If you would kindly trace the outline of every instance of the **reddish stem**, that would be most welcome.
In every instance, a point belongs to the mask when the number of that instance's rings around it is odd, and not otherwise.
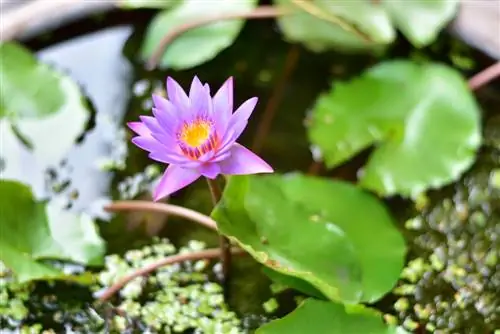
[[[164,258],[147,266],[140,268],[130,274],[125,276],[112,285],[99,295],[98,301],[104,302],[109,299],[129,282],[138,277],[146,275],[161,267],[181,262],[193,260],[218,258],[221,253],[221,249],[208,249],[201,251],[170,256]],[[236,254],[243,254],[244,252],[240,249],[236,249],[230,250]]]
[[[161,40],[146,65],[146,68],[150,70],[154,69],[158,64],[168,45],[174,41],[178,37],[189,30],[220,21],[246,18],[247,19],[254,19],[271,18],[287,14],[289,11],[283,8],[279,8],[274,6],[260,6],[251,11],[228,13],[222,13],[217,15],[207,16],[194,21],[188,21],[169,31]]]
[[[260,152],[267,136],[269,132],[277,110],[278,105],[281,101],[284,94],[286,84],[289,80],[292,73],[295,68],[299,58],[300,52],[299,47],[295,45],[292,45],[288,53],[286,58],[283,72],[278,82],[275,86],[274,90],[267,104],[257,129],[253,144],[252,150],[256,153]]]
[[[500,62],[498,62],[478,73],[471,78],[470,78],[468,82],[470,89],[474,91],[487,84],[499,76],[500,76]]]
[[[179,206],[169,204],[146,201],[130,200],[126,200],[122,201],[116,201],[104,207],[105,210],[113,212],[118,211],[133,211],[137,210],[161,212],[184,218],[190,220],[213,230],[217,231],[217,226],[215,221],[208,216],[202,214],[196,211]]]

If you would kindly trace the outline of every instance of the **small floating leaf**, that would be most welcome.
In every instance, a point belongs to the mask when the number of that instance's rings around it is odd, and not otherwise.
[[[371,334],[403,334],[407,332],[401,328],[384,324],[381,314],[374,310],[361,305],[345,306],[339,303],[330,302],[311,299],[307,299],[295,310],[283,318],[272,321],[259,328],[255,333],[259,334],[301,334],[305,333],[326,334],[370,333]]]
[[[375,301],[392,288],[398,278],[404,262],[405,245],[402,237],[392,223],[392,219],[381,203],[374,197],[347,183],[297,175],[287,176],[272,175],[263,177],[247,176],[231,177],[224,192],[223,199],[213,212],[213,216],[222,232],[234,239],[260,262],[282,274],[293,276],[308,282],[330,299],[350,302],[367,301]]]
[[[178,70],[191,68],[212,59],[221,51],[231,45],[239,33],[243,25],[244,20],[220,20],[220,21],[187,31],[174,40],[168,47],[161,59],[161,68],[172,68]],[[244,13],[252,10],[256,5],[257,0],[227,0],[215,4],[210,1],[186,0],[171,10],[160,12],[153,20],[148,28],[144,42],[141,49],[141,57],[145,60],[151,56],[164,36],[187,22],[195,21],[216,15],[227,13]]]
[[[29,187],[17,182],[0,180],[0,219],[2,226],[2,233],[0,233],[0,259],[7,267],[13,271],[20,282],[39,279],[77,279],[70,277],[57,269],[40,261],[44,259],[51,259],[66,260],[89,265],[101,265],[104,253],[104,242],[99,236],[93,221],[85,216],[79,216],[63,210],[57,205],[53,203],[35,202]]]
[[[454,16],[458,10],[459,0],[414,0],[410,1],[404,0],[383,0],[383,5],[387,10],[393,21],[397,26],[410,41],[412,44],[418,47],[426,46],[434,41],[441,30]]]
[[[481,141],[480,112],[474,98],[462,76],[452,68],[436,64],[418,64],[407,61],[390,61],[376,66],[366,72],[363,76],[348,83],[336,83],[333,89],[319,98],[313,111],[308,132],[311,142],[320,148],[327,167],[334,167],[344,162],[363,150],[375,144],[376,148],[360,175],[360,184],[383,195],[400,194],[406,196],[414,196],[431,187],[438,187],[457,179],[472,163]]]

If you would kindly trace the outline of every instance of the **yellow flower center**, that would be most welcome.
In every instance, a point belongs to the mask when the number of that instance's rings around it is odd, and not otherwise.
[[[180,132],[180,138],[183,143],[193,148],[199,147],[208,140],[211,132],[211,123],[206,120],[198,119],[193,122],[184,124]]]

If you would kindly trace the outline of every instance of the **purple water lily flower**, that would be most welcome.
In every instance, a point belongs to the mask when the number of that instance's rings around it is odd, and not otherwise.
[[[230,77],[212,98],[208,84],[203,85],[197,77],[193,79],[188,96],[177,82],[168,76],[166,83],[168,100],[158,95],[153,95],[153,116],[140,116],[141,122],[131,122],[127,125],[138,135],[132,139],[133,144],[149,152],[149,157],[154,160],[169,164],[158,185],[154,192],[153,197],[156,201],[190,184],[202,176],[212,179],[216,178],[218,174],[233,175],[264,173],[270,173],[274,171],[266,162],[246,148],[236,142],[246,126],[258,99],[254,97],[246,101],[233,113],[233,81]]]

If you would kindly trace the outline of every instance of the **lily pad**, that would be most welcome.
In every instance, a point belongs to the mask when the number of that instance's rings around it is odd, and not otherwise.
[[[60,75],[45,64],[38,62],[28,49],[16,43],[10,42],[5,42],[0,44],[0,59],[2,59],[2,66],[0,66],[0,117],[21,118],[44,117],[56,112],[61,108],[65,101],[65,96],[60,81]]]
[[[314,0],[310,1],[292,2],[288,0],[274,0],[277,5],[289,7],[294,13],[278,17],[278,23],[286,38],[291,42],[302,42],[310,49],[317,52],[329,49],[340,49],[344,51],[353,51],[368,50],[380,46],[387,45],[395,40],[396,34],[389,17],[384,8],[366,0],[353,0],[349,1],[337,0]]]
[[[245,21],[233,19],[234,20],[222,20],[187,31],[174,40],[167,48],[161,59],[160,67],[180,70],[194,67],[212,59],[221,51],[231,45],[238,35]],[[148,28],[144,42],[141,48],[141,56],[145,61],[153,54],[162,38],[168,33],[187,23],[226,13],[243,13],[251,11],[256,6],[257,0],[226,0],[215,5],[210,1],[186,0],[171,10],[160,12],[153,20]]]
[[[460,0],[414,0],[410,1],[404,0],[383,0],[383,5],[387,10],[393,21],[397,26],[410,41],[414,45],[418,47],[426,46],[434,41],[439,33],[454,17],[458,9]]]
[[[376,3],[371,0],[318,0],[304,1],[274,0],[276,4],[293,10],[292,14],[282,16],[278,18],[278,23],[286,38],[292,42],[300,42],[313,51],[320,51],[331,49],[353,52],[372,50],[377,50],[393,42],[396,38],[396,27],[400,29],[413,45],[420,47],[427,45],[434,41],[441,30],[455,16],[458,6],[459,0],[413,0],[409,2],[405,0],[385,0]]]
[[[20,282],[41,279],[78,279],[70,277],[59,270],[40,261],[44,259],[50,259],[65,260],[87,265],[101,265],[103,261],[104,250],[104,242],[98,234],[94,222],[88,217],[84,215],[78,215],[65,211],[56,203],[36,202],[28,186],[12,181],[0,180],[0,220],[2,224],[2,233],[0,233],[0,259],[7,267],[13,271]]]
[[[234,176],[229,179],[221,201],[212,214],[222,232],[235,240],[258,261],[280,273],[296,277],[308,282],[330,299],[348,302],[373,301],[378,299],[393,287],[398,278],[404,262],[405,247],[403,238],[393,225],[391,217],[382,204],[376,198],[349,184],[342,182],[298,175],[279,176],[278,175],[260,177],[248,176]]]
[[[301,334],[305,333],[326,334],[368,333],[373,334],[405,334],[407,332],[401,328],[384,324],[380,313],[372,309],[359,305],[345,306],[339,303],[330,302],[311,299],[307,299],[295,310],[283,318],[272,321],[256,330],[256,334]]]
[[[408,61],[389,61],[376,66],[367,71],[360,77],[348,83],[336,83],[330,92],[321,96],[314,107],[308,130],[310,141],[320,150],[327,167],[336,167],[372,145],[376,146],[365,167],[360,172],[360,185],[384,195],[416,196],[428,188],[441,186],[457,179],[474,162],[475,154],[481,143],[480,110],[463,77],[455,70],[444,65],[430,63],[419,64]]]

